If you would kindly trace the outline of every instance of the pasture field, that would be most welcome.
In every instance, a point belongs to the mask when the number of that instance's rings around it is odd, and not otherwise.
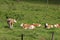
[[[47,9],[47,3],[42,3],[39,1],[22,1],[18,2],[10,0],[11,1],[7,0],[0,0],[0,40],[21,40],[21,34],[24,34],[24,40],[51,40],[51,32],[54,32],[54,40],[60,40],[60,28],[55,28],[49,29],[49,30],[44,28],[44,24],[46,23],[53,24],[60,23],[60,5],[58,4],[49,4]],[[40,23],[43,25],[39,28],[36,28],[33,30],[28,29],[26,30],[21,27],[20,26],[21,23],[30,23],[28,24],[36,23]],[[6,17],[8,17],[15,18],[17,21],[18,22],[14,24],[14,28],[12,30],[8,28],[7,22],[6,21]]]

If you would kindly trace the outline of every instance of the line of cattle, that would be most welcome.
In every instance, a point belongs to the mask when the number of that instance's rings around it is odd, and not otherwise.
[[[33,29],[37,27],[41,27],[42,25],[38,23],[29,24],[25,23],[23,23],[19,25],[21,26],[21,27],[25,29]],[[7,22],[9,26],[9,28],[11,28],[12,30],[14,23],[18,23],[17,22],[15,19],[9,18],[8,17]],[[44,27],[48,29],[56,27],[57,28],[59,28],[60,26],[60,24],[55,24],[53,25],[46,23]]]

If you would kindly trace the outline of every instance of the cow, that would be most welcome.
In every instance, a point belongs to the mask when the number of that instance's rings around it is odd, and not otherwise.
[[[60,24],[54,24],[55,29],[56,28],[60,28]]]
[[[21,23],[23,24],[19,25],[25,29],[34,29],[35,27],[36,26],[29,24],[25,23]]]
[[[34,23],[31,25],[34,25],[36,27],[40,27],[42,25],[38,23]]]
[[[51,25],[47,23],[45,24],[45,28],[49,29],[54,27],[52,26],[54,25]]]
[[[9,28],[11,28],[12,30],[14,23],[18,22],[14,19],[10,18],[9,18],[8,17],[7,22],[9,26]]]

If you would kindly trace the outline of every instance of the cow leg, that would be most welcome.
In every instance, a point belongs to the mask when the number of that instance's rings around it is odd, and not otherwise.
[[[14,28],[13,27],[13,24],[10,24],[10,29]]]

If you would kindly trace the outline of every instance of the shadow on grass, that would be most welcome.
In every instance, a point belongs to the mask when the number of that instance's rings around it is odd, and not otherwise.
[[[8,26],[4,26],[4,28],[10,28]]]
[[[7,29],[13,30],[13,27],[12,29],[7,26],[4,26],[4,28],[9,28]]]

